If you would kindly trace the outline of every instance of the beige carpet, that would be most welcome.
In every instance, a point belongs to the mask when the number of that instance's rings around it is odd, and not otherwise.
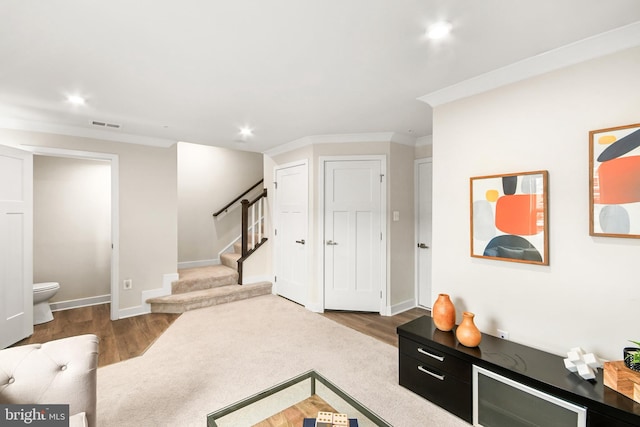
[[[188,312],[180,316],[143,356],[100,368],[98,372],[98,427],[149,426],[206,426],[207,414],[311,369],[316,370],[393,425],[399,427],[433,426],[438,427],[469,426],[461,420],[398,385],[398,365],[396,348],[345,327],[277,296],[269,295]]]

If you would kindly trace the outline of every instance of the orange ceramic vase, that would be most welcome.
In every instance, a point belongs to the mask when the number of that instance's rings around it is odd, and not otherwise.
[[[432,310],[432,316],[435,327],[442,331],[450,331],[455,324],[456,317],[455,308],[449,297],[450,295],[441,293],[433,305]]]
[[[481,333],[474,323],[474,313],[468,312],[463,312],[463,319],[461,323],[456,330],[456,337],[461,344],[467,347],[474,347],[478,346],[482,339]]]

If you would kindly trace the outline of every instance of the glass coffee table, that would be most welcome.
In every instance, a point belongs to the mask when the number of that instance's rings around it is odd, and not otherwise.
[[[305,418],[316,418],[318,411],[334,412],[347,414],[349,419],[356,419],[358,427],[379,426],[392,426],[318,373],[312,370],[304,373],[240,401],[211,413],[207,417],[207,427],[291,426],[302,427]]]

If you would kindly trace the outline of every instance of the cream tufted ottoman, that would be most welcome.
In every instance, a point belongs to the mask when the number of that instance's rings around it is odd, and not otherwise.
[[[41,344],[32,344],[0,350],[0,404],[69,404],[70,425],[87,425],[91,427],[96,426],[96,400],[98,349],[99,338],[95,335],[89,334],[55,340]]]

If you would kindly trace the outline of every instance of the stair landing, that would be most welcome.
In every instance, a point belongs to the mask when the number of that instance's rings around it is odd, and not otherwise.
[[[238,271],[224,265],[216,265],[179,270],[179,280],[172,282],[172,295],[152,298],[146,301],[151,305],[151,313],[181,313],[191,310],[221,304],[272,293],[272,282],[261,282],[250,284],[238,285]]]

